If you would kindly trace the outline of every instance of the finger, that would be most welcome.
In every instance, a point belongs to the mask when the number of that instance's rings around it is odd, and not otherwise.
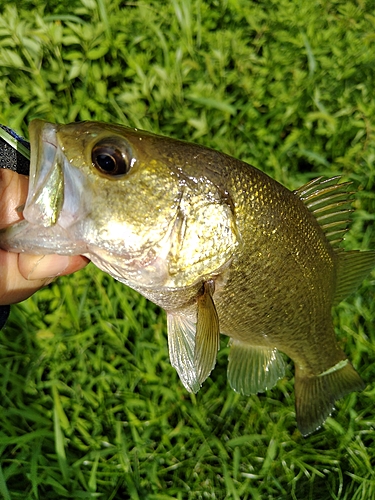
[[[90,261],[87,257],[80,255],[76,255],[78,256],[72,256],[70,257],[70,261],[68,267],[59,275],[66,275],[71,274],[85,267]]]
[[[0,229],[12,224],[22,219],[22,214],[20,210],[17,210],[20,205],[24,203],[27,195],[28,185],[28,179],[26,176],[20,175],[10,170],[0,169]]]
[[[34,255],[20,254],[18,261],[19,270],[23,277],[28,280],[36,280],[49,278],[53,278],[57,276],[69,274],[74,272],[84,267],[88,262],[87,258],[80,256],[41,255]]]
[[[18,254],[2,251],[0,249],[0,305],[10,304],[24,300],[34,293],[38,289],[46,285],[50,279],[46,278],[33,281],[25,279],[19,271],[18,264]]]
[[[51,282],[56,276],[70,274],[86,266],[89,261],[87,258],[80,256],[64,257],[56,255],[52,256],[36,256],[32,255],[11,253],[0,250],[0,305],[10,304],[23,301],[29,297],[38,290]],[[34,269],[34,275],[31,273]]]

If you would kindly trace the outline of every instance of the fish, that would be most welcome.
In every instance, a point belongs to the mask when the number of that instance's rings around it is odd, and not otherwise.
[[[29,189],[23,212],[24,220],[0,232],[0,247],[8,251],[40,254],[85,255],[99,268],[146,297],[166,311],[170,361],[188,392],[196,393],[214,369],[222,335],[229,337],[228,380],[232,389],[246,396],[271,389],[285,374],[285,355],[295,363],[295,405],[297,426],[304,437],[321,427],[334,408],[335,401],[354,391],[361,391],[365,384],[337,342],[330,309],[355,290],[375,265],[375,251],[344,251],[339,245],[349,228],[354,194],[350,182],[342,182],[340,177],[316,178],[293,192],[252,165],[209,148],[120,125],[97,122],[84,122],[58,125],[35,118],[29,127],[31,149]]]

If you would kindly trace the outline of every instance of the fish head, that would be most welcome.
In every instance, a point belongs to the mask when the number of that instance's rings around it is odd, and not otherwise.
[[[84,254],[99,267],[134,288],[138,286],[155,289],[162,287],[172,288],[192,285],[205,276],[212,276],[230,261],[239,241],[232,204],[216,173],[212,175],[199,162],[205,148],[122,126],[96,122],[86,122],[58,125],[35,119],[30,124],[31,153],[29,190],[23,213],[25,220],[0,235],[0,246],[10,250],[34,253]]]

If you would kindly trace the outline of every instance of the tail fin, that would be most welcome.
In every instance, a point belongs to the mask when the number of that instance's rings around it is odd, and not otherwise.
[[[334,409],[334,402],[349,393],[355,391],[359,391],[363,389],[365,385],[361,378],[346,358],[327,371],[317,376],[304,376],[303,371],[296,365],[295,388],[295,400],[297,423],[300,432],[305,436],[317,430],[324,422]]]

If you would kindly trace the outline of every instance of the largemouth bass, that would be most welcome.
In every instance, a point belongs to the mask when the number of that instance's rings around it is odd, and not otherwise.
[[[307,435],[320,427],[332,410],[335,401],[350,392],[363,389],[364,384],[337,343],[330,309],[354,290],[375,265],[375,252],[344,252],[339,245],[347,229],[352,196],[349,183],[339,183],[338,178],[314,180],[293,192],[250,165],[222,153],[200,146],[117,125],[89,122],[60,125],[35,120],[30,123],[31,157],[29,191],[23,213],[25,220],[0,233],[0,247],[9,251],[42,254],[85,255],[100,268],[162,307],[167,313],[170,360],[188,391],[197,392],[214,367],[221,333],[230,337],[228,380],[233,389],[247,396],[273,387],[286,370],[282,352],[295,362],[295,399],[297,423],[302,434]]]

